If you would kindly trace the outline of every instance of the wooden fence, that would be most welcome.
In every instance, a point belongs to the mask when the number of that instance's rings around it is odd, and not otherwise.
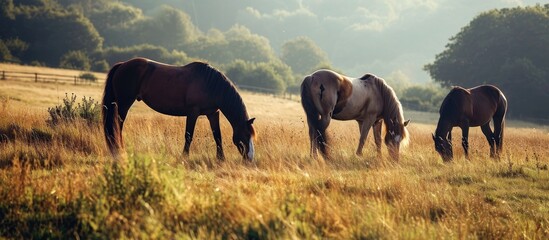
[[[91,81],[87,79],[84,79],[79,76],[73,75],[51,74],[47,73],[29,72],[22,72],[14,71],[0,70],[0,80],[13,80],[18,81],[39,82],[59,84],[89,85],[102,85],[105,81]],[[271,94],[276,97],[290,100],[299,101],[299,95],[286,92],[281,93],[274,89],[258,87],[246,85],[237,85],[239,89],[241,89],[253,92],[267,94]]]
[[[12,71],[0,70],[0,80],[15,80],[20,81],[39,82],[54,83],[63,84],[86,85],[98,85],[103,83],[82,78],[76,75],[69,75],[55,74],[32,72],[22,72]]]

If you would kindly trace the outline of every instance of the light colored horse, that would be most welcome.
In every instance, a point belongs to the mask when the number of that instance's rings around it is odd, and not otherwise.
[[[350,78],[330,70],[319,70],[305,77],[301,86],[301,102],[307,117],[311,147],[311,155],[316,157],[318,149],[324,157],[328,158],[326,129],[332,119],[341,120],[355,120],[359,123],[360,137],[356,154],[360,156],[369,131],[372,125],[378,154],[381,154],[381,122],[385,123],[386,132],[385,143],[392,158],[398,161],[400,145],[406,145],[408,141],[408,132],[406,128],[410,120],[404,121],[402,107],[393,90],[383,79],[371,74],[367,74],[360,78]]]

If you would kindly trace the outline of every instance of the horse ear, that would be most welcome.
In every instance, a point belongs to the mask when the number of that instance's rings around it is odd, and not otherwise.
[[[409,124],[411,120],[409,119],[405,121],[403,125],[404,125],[405,128],[408,124]]]
[[[252,118],[248,120],[247,123],[248,125],[252,125],[255,120],[255,118]]]

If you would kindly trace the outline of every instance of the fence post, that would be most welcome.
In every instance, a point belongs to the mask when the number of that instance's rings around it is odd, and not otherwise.
[[[2,78],[0,79],[5,80],[6,80],[5,73],[5,71],[2,71]]]
[[[35,82],[38,82],[38,73],[35,73]]]
[[[77,76],[74,76],[74,85],[77,85]]]

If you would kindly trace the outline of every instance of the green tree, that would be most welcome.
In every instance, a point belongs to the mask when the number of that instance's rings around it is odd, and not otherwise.
[[[420,111],[429,111],[433,112],[438,111],[440,105],[445,95],[445,91],[438,87],[431,85],[416,85],[404,89],[400,98],[403,105],[407,108]]]
[[[3,21],[8,20],[13,20],[15,17],[15,9],[14,5],[13,0],[0,0],[0,20],[2,24],[2,26],[8,26],[3,24],[6,23]]]
[[[237,59],[249,62],[268,62],[276,58],[274,51],[266,38],[250,32],[250,30],[243,26],[236,25],[227,31],[223,33],[217,30],[213,30],[209,31],[207,36],[202,37],[190,44],[181,48],[186,52],[193,56],[200,58],[207,59],[218,64],[228,64]]]
[[[451,38],[449,43],[444,51],[437,55],[434,62],[425,66],[433,79],[445,86],[458,85],[470,87],[486,83],[498,86],[507,96],[509,103],[509,112],[511,117],[522,117],[545,118],[549,117],[549,108],[535,102],[549,102],[549,95],[547,91],[549,87],[549,19],[549,5],[542,6],[538,5],[531,7],[520,7],[509,9],[494,10],[481,14],[474,19],[455,36]]]
[[[180,50],[201,36],[201,32],[194,26],[189,17],[185,12],[165,5],[154,11],[151,16],[145,16],[140,9],[121,3],[110,3],[105,7],[96,9],[90,12],[90,20],[97,26],[99,30],[106,39],[106,46],[111,46],[128,47],[136,45],[148,44],[160,46],[169,50],[179,49]]]
[[[78,12],[73,12],[60,8],[54,4],[39,6],[18,5],[14,19],[7,25],[7,35],[1,38],[19,39],[29,45],[19,58],[24,62],[30,62],[35,61],[42,62],[50,66],[58,66],[60,60],[63,55],[70,51],[83,51],[88,53],[101,49],[103,40],[88,19]]]
[[[169,50],[176,49],[187,44],[197,38],[200,34],[200,32],[191,21],[189,16],[183,11],[164,5],[156,12],[152,18],[146,18],[136,23],[133,29],[135,35],[134,36],[139,42],[135,43],[144,44],[151,44],[161,46]]]
[[[15,62],[20,62],[20,57],[28,48],[28,44],[17,38],[15,39],[6,39],[4,40],[0,39],[0,60],[4,61]]]
[[[131,47],[123,48],[115,47],[107,48],[103,51],[95,54],[94,59],[105,59],[110,67],[111,66],[118,62],[125,61],[132,58],[137,57],[144,57],[149,58],[153,60],[170,64],[181,65],[188,63],[189,59],[185,53],[175,50],[169,51],[165,48],[146,44],[143,45],[136,45]]]
[[[246,62],[242,60],[236,60],[226,67],[226,74],[232,81],[244,88],[248,87],[250,89],[256,91],[263,91],[273,93],[280,93],[284,92],[286,85],[283,78],[275,69],[275,64],[266,62],[256,63]],[[256,89],[251,89],[250,87],[255,88]]]
[[[90,60],[89,59],[87,55],[82,51],[70,51],[61,57],[59,67],[69,69],[85,70],[86,71],[90,70],[91,66]]]
[[[137,33],[130,33],[134,24],[140,20],[144,19],[145,17],[140,9],[128,5],[120,2],[107,2],[106,4],[89,10],[88,17],[98,31],[105,39],[104,46],[126,46],[132,42],[129,38],[135,39]]]
[[[319,47],[310,39],[306,37],[298,37],[298,38],[285,42],[282,47],[282,53],[281,58],[285,63],[291,67],[294,73],[301,75],[306,75],[317,69],[320,66],[330,65],[328,58],[325,52]]]
[[[13,57],[9,49],[5,44],[3,40],[0,39],[0,61],[12,61]]]

